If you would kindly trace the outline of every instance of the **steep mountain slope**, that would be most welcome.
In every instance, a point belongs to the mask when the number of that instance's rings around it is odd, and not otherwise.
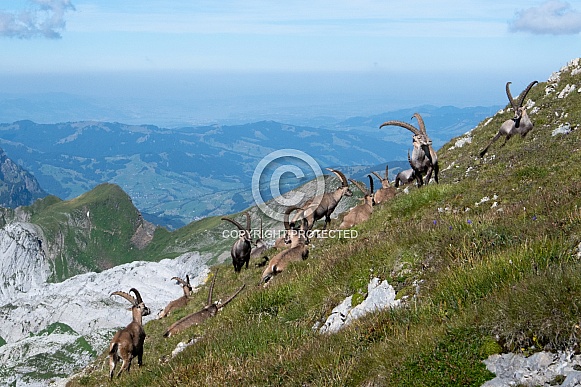
[[[402,192],[394,200],[377,208],[369,221],[357,228],[357,238],[340,237],[314,240],[308,259],[290,266],[267,287],[250,286],[214,319],[168,340],[161,336],[169,323],[198,308],[206,296],[206,288],[196,294],[196,302],[168,321],[153,321],[147,324],[146,365],[115,381],[112,385],[286,385],[479,386],[493,377],[481,361],[491,354],[509,350],[527,354],[540,350],[578,349],[581,300],[581,199],[578,194],[581,182],[581,94],[577,91],[581,81],[581,61],[576,60],[531,90],[526,102],[536,128],[524,138],[514,137],[502,146],[502,139],[493,145],[483,160],[477,155],[497,131],[501,123],[513,115],[503,110],[460,138],[453,139],[438,150],[441,167],[440,184]],[[333,335],[321,335],[316,328],[345,297],[351,296],[354,305],[366,298],[367,284],[372,276],[390,281],[404,305],[400,308],[375,312]],[[215,292],[231,294],[242,282],[256,286],[262,269],[253,267],[236,275],[226,263],[221,268]],[[107,378],[106,371],[99,368],[105,357],[103,353],[85,373],[72,380],[69,385],[101,385]],[[169,355],[178,342],[196,338],[196,342],[174,358]]]
[[[4,150],[0,149],[0,207],[9,208],[15,208],[19,206],[25,206],[30,205],[36,200],[44,197],[48,195],[40,186],[35,177],[8,158]]]
[[[250,181],[258,162],[272,151],[290,148],[306,152],[323,167],[335,166],[371,165],[398,159],[405,160],[408,138],[398,131],[378,131],[381,117],[375,117],[356,127],[319,128],[264,121],[245,125],[192,127],[169,129],[148,125],[131,125],[103,122],[79,122],[52,124],[39,124],[29,121],[20,121],[9,124],[0,124],[0,144],[11,158],[33,173],[46,191],[64,200],[72,199],[104,182],[116,184],[129,194],[146,219],[154,223],[179,228],[200,217],[220,215],[240,211],[253,204]],[[462,118],[449,121],[438,119],[431,123],[431,116],[442,117],[441,110],[449,108],[425,108],[429,115],[426,119],[436,143],[439,131],[461,134],[489,115],[491,108],[457,109],[456,114]],[[410,116],[406,113],[401,119],[408,120]],[[310,175],[301,184],[314,176]]]

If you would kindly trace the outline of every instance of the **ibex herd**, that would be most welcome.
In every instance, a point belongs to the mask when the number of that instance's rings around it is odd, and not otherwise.
[[[237,226],[239,234],[231,249],[231,257],[235,273],[240,273],[245,265],[248,270],[250,258],[264,258],[269,261],[262,273],[259,284],[265,286],[278,274],[284,271],[290,263],[305,260],[309,254],[310,233],[317,221],[324,218],[323,230],[327,229],[331,221],[331,217],[342,198],[352,196],[349,181],[363,193],[363,202],[349,210],[342,220],[339,229],[348,229],[368,220],[373,213],[374,206],[388,201],[395,197],[400,185],[416,181],[418,187],[428,184],[432,178],[438,183],[439,164],[437,154],[427,133],[424,121],[419,113],[414,113],[412,117],[419,123],[417,128],[406,122],[391,120],[384,122],[379,128],[387,126],[399,126],[412,132],[412,153],[408,155],[410,169],[400,171],[395,178],[394,187],[390,184],[387,165],[383,177],[373,170],[369,176],[369,190],[363,184],[352,179],[348,180],[340,170],[326,168],[340,179],[341,185],[334,190],[312,198],[300,205],[287,208],[284,214],[284,236],[277,240],[274,247],[284,249],[268,260],[269,245],[263,240],[262,218],[260,221],[260,236],[254,241],[251,234],[251,218],[249,213],[245,212],[246,228],[237,221],[227,217],[220,218]],[[109,377],[113,378],[117,362],[122,361],[118,376],[125,370],[129,372],[133,358],[137,356],[138,366],[142,365],[145,339],[146,335],[143,327],[143,317],[150,314],[150,310],[144,303],[139,292],[134,287],[128,292],[116,291],[110,294],[122,297],[131,302],[132,322],[114,335],[109,347]],[[534,127],[523,105],[525,97],[537,81],[529,83],[516,102],[512,97],[510,90],[511,81],[506,83],[506,93],[515,117],[504,122],[497,133],[479,155],[483,157],[491,145],[501,136],[505,136],[505,144],[514,134],[519,134],[523,137]],[[217,270],[213,276],[206,304],[203,308],[182,318],[170,325],[164,333],[164,337],[170,337],[215,316],[219,310],[228,304],[244,289],[244,285],[222,303],[212,303],[212,296],[217,274]],[[176,309],[186,307],[189,303],[192,290],[189,275],[186,280],[176,277],[171,278],[182,286],[183,296],[170,302],[158,315],[159,319],[169,316]],[[373,174],[381,183],[381,188],[374,193]],[[297,213],[289,220],[293,212]]]

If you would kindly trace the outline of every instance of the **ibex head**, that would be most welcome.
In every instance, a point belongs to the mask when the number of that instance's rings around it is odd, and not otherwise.
[[[329,168],[325,168],[329,171],[332,172],[337,175],[337,177],[341,180],[342,184],[342,186],[338,188],[342,190],[343,191],[343,195],[348,197],[352,196],[352,192],[349,187],[349,185],[347,179],[343,173],[341,171]]]
[[[135,294],[135,297],[125,292],[120,291],[116,291],[110,294],[112,295],[117,295],[122,297],[129,301],[132,305],[131,309],[139,311],[140,316],[148,316],[151,312],[150,310],[144,303],[139,292],[135,288],[131,288],[129,292]]]
[[[517,128],[525,110],[526,109],[522,106],[526,96],[530,90],[538,81],[532,81],[521,94],[518,100],[519,101],[515,101],[512,96],[510,91],[510,87],[511,82],[506,82],[506,93],[512,108],[513,108],[514,114],[513,120],[515,121]]]

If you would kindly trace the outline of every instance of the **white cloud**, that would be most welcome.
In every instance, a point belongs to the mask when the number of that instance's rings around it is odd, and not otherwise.
[[[28,39],[36,37],[41,37],[53,39],[57,39],[61,38],[60,32],[65,29],[64,13],[69,10],[75,10],[70,0],[30,0],[30,7],[24,10],[8,12],[6,11],[0,11],[0,36],[24,39]]]
[[[516,15],[514,20],[510,24],[511,31],[520,31],[531,32],[535,34],[550,34],[557,35],[576,34],[581,32],[581,12],[573,9],[569,3],[561,0],[548,0],[537,7],[533,7],[519,11]]]

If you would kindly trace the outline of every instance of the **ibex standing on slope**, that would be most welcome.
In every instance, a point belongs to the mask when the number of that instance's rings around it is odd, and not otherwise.
[[[295,216],[294,221],[296,221],[300,218],[304,218],[307,223],[307,229],[311,231],[316,221],[325,217],[325,221],[323,229],[327,228],[331,221],[331,215],[339,203],[343,196],[349,197],[352,196],[352,192],[349,187],[348,182],[344,174],[337,170],[326,168],[335,174],[340,178],[342,185],[332,192],[328,192],[310,199],[301,206],[302,211]]]
[[[248,268],[251,251],[251,244],[252,240],[250,230],[250,216],[248,212],[246,212],[246,228],[243,228],[237,221],[223,216],[221,219],[232,223],[239,229],[239,238],[233,245],[231,249],[231,256],[235,272],[240,272],[245,263],[247,270]]]
[[[178,282],[182,287],[183,292],[183,296],[177,299],[172,301],[165,307],[163,311],[158,314],[158,318],[162,318],[167,316],[175,309],[180,308],[186,306],[189,301],[191,292],[192,292],[192,287],[190,283],[189,275],[186,275],[186,281],[185,281],[178,277],[172,277],[172,279]]]
[[[237,296],[243,289],[246,285],[242,285],[235,293],[222,303],[218,305],[212,302],[212,298],[213,290],[217,274],[217,270],[212,280],[210,287],[206,306],[200,310],[184,317],[171,325],[164,334],[164,337],[169,337],[185,330],[195,325],[199,325],[208,319],[215,316],[219,310],[225,306]]]
[[[382,178],[377,172],[373,171],[371,173],[375,175],[381,182],[382,188],[376,191],[373,197],[375,204],[379,204],[395,197],[396,193],[396,189],[390,185],[388,174],[388,169],[390,168],[386,164],[385,173],[385,177]]]
[[[350,179],[351,183],[358,187],[364,195],[363,199],[363,203],[351,208],[349,212],[345,215],[342,222],[339,227],[339,229],[347,229],[352,227],[363,222],[367,221],[371,215],[373,211],[374,199],[374,187],[372,177],[368,175],[370,182],[370,190],[365,189],[359,182]]]
[[[118,295],[128,300],[132,305],[131,309],[132,313],[132,322],[125,328],[117,332],[114,336],[110,344],[109,353],[110,378],[112,379],[115,368],[119,360],[122,359],[122,365],[117,375],[119,377],[124,369],[129,372],[132,360],[136,355],[138,358],[138,365],[141,366],[142,362],[144,342],[146,336],[142,322],[142,317],[150,314],[150,310],[143,302],[139,292],[134,287],[129,290],[134,293],[135,297],[127,293],[120,291],[113,292],[111,295]]]
[[[509,139],[514,135],[519,134],[524,138],[528,132],[533,129],[533,124],[528,115],[525,108],[522,105],[527,94],[530,90],[539,81],[532,81],[521,94],[517,104],[512,97],[509,86],[512,82],[507,82],[506,87],[506,93],[512,108],[514,111],[514,118],[505,121],[500,127],[499,131],[486,147],[480,152],[480,157],[484,156],[488,149],[496,140],[502,136],[506,136],[503,145],[504,146]]]
[[[432,140],[427,136],[425,125],[423,120],[419,113],[415,113],[412,117],[418,119],[419,129],[410,124],[400,121],[388,121],[379,126],[381,128],[390,125],[399,126],[409,130],[414,134],[413,139],[413,150],[411,156],[408,155],[410,165],[414,171],[418,187],[421,187],[424,183],[422,175],[425,173],[426,177],[425,183],[428,184],[433,172],[435,182],[438,183],[438,174],[439,168],[437,155],[432,146]]]

